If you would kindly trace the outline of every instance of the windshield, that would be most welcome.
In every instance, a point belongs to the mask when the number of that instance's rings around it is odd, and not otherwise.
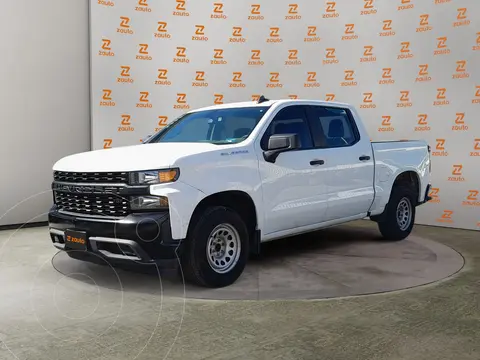
[[[224,144],[239,143],[247,138],[270,107],[256,107],[232,108],[208,110],[185,114],[158,133],[149,139],[146,143],[175,142],[206,142],[216,144]]]

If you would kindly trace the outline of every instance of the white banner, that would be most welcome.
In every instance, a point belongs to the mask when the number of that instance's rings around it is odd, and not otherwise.
[[[380,0],[298,1],[284,0],[249,2],[162,0],[92,0],[91,9],[92,51],[93,145],[96,149],[136,144],[147,135],[157,131],[187,110],[216,103],[250,100],[262,94],[271,99],[291,97],[334,100],[351,103],[358,107],[373,140],[426,139],[432,147],[433,163],[433,202],[419,208],[418,223],[480,230],[480,120],[480,2],[465,0]]]

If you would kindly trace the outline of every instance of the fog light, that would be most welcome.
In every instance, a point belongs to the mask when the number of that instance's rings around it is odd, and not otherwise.
[[[132,197],[130,202],[132,210],[152,210],[167,209],[169,205],[167,197],[157,196],[141,196],[139,197]]]

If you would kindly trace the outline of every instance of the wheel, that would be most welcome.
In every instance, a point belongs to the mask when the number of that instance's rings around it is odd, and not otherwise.
[[[216,288],[228,286],[235,282],[244,270],[249,254],[249,237],[247,227],[241,217],[234,211],[228,208],[216,206],[207,208],[204,213],[192,226],[186,240],[186,246],[181,257],[181,265],[185,280],[194,284],[206,287]]]
[[[388,240],[402,240],[409,236],[414,226],[416,205],[416,193],[411,188],[404,186],[394,186],[390,199],[385,210],[386,211],[386,215],[384,219],[378,223],[379,229],[384,238]]]

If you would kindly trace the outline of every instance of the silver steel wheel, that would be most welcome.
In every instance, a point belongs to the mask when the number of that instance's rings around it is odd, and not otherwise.
[[[397,213],[396,211],[397,219],[397,223],[400,229],[400,230],[404,231],[408,229],[411,223],[412,219],[412,206],[410,200],[405,197],[400,200],[400,201],[397,207]]]
[[[209,236],[207,244],[206,253],[209,265],[216,272],[221,274],[228,273],[237,263],[239,259],[241,251],[241,244],[240,237],[236,229],[229,224],[224,223],[215,227]]]

